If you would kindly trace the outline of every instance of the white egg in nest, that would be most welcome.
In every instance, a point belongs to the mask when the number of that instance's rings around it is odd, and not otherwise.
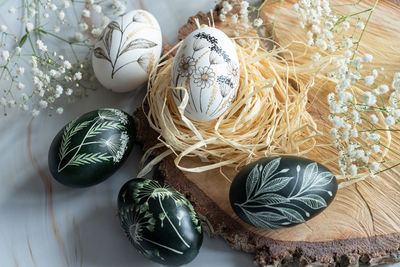
[[[186,37],[179,48],[174,59],[171,77],[171,85],[177,88],[173,90],[173,97],[176,104],[180,105],[184,98],[184,91],[178,88],[181,87],[186,88],[189,98],[185,110],[185,116],[192,120],[201,122],[214,120],[224,114],[232,103],[239,86],[240,71],[238,58],[235,47],[235,43],[222,31],[213,27],[204,27],[196,30]]]

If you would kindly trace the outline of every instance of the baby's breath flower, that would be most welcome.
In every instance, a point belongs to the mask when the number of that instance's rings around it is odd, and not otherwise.
[[[30,22],[26,23],[26,30],[29,32],[33,30],[34,29],[34,25]]]
[[[16,10],[14,7],[12,7],[8,9],[8,12],[11,14],[15,14]]]
[[[364,77],[364,83],[366,86],[370,86],[374,83],[375,79],[375,77],[371,75]]]
[[[90,11],[88,9],[84,9],[82,12],[82,16],[89,18],[91,15]]]
[[[36,42],[36,46],[40,51],[45,52],[47,51],[47,46],[43,44],[45,43],[42,42],[42,40],[37,40]]]
[[[64,11],[60,11],[58,15],[59,20],[64,21],[65,17],[65,15]]]
[[[101,13],[102,11],[102,7],[99,5],[93,5],[93,10],[97,13]]]
[[[81,23],[80,22],[79,27],[81,31],[86,31],[88,29],[88,25],[85,23]]]
[[[83,35],[81,34],[83,33],[77,32],[75,34],[75,39],[78,41],[82,41],[83,39]]]
[[[367,106],[370,106],[375,105],[376,101],[376,96],[374,95],[370,92],[364,92],[363,96],[362,96],[364,104]]]
[[[391,126],[395,124],[396,121],[395,120],[393,116],[387,116],[384,121],[387,126]]]
[[[7,26],[5,25],[1,25],[0,28],[0,32],[6,32],[7,30]]]
[[[364,54],[363,58],[363,62],[369,63],[372,62],[373,58],[374,57],[370,54]]]
[[[62,107],[58,107],[56,110],[56,111],[58,114],[62,114],[64,110]]]
[[[259,27],[263,24],[263,20],[260,18],[258,18],[254,20],[253,24],[255,27]]]
[[[356,28],[360,30],[363,30],[365,26],[363,22],[362,21],[358,21],[356,24]]]
[[[10,55],[9,54],[8,50],[3,50],[1,54],[1,58],[5,61],[7,61],[8,60]]]

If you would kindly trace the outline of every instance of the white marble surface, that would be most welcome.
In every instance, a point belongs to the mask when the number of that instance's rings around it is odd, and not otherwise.
[[[0,267],[14,266],[21,267],[50,267],[79,266],[92,267],[160,266],[147,260],[137,253],[122,232],[116,213],[116,197],[121,186],[128,180],[137,174],[137,166],[142,153],[137,145],[124,166],[114,175],[99,185],[84,189],[71,189],[59,184],[51,178],[47,165],[47,153],[53,137],[66,123],[83,113],[102,107],[116,107],[132,113],[140,104],[145,92],[143,88],[127,94],[115,94],[103,89],[90,93],[89,97],[66,107],[64,115],[49,117],[43,114],[33,120],[27,115],[20,113],[10,113],[8,117],[0,118],[0,196]],[[146,9],[155,15],[159,21],[163,32],[164,42],[171,44],[175,42],[178,28],[186,22],[187,18],[201,10],[205,12],[215,5],[215,0],[145,0],[132,2],[133,7]],[[239,266],[253,266],[251,255],[231,250],[222,239],[211,239],[205,236],[202,248],[198,256],[189,266]],[[10,4],[17,5],[10,0],[0,6],[0,24],[5,24],[21,33],[23,29],[19,23],[11,25],[6,12]]]
[[[159,266],[140,256],[131,245],[120,228],[119,220],[116,216],[116,200],[119,189],[128,180],[137,174],[137,166],[141,156],[141,150],[136,146],[124,166],[114,175],[99,185],[84,189],[72,189],[61,185],[51,178],[47,165],[47,153],[53,137],[66,123],[83,113],[102,107],[116,107],[132,113],[140,104],[145,92],[144,88],[127,94],[115,94],[103,89],[91,92],[89,97],[66,107],[64,115],[49,117],[44,114],[33,120],[26,114],[11,111],[8,116],[0,118],[0,149],[3,153],[0,158],[0,266],[37,267],[81,266],[90,267]],[[139,2],[133,0],[132,7],[146,9],[153,13],[160,23],[166,44],[176,42],[177,30],[192,15],[201,10],[205,12],[214,6],[214,0],[195,1],[177,0],[146,0]],[[211,239],[206,236],[198,257],[188,266],[252,266],[252,256],[232,250],[222,239]],[[11,0],[0,6],[0,24],[5,24],[16,33],[22,33],[22,26],[9,18],[6,11],[9,5],[17,6],[16,2]],[[5,85],[0,83],[0,88]]]

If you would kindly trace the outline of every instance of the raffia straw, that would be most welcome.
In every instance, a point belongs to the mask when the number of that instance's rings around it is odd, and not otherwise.
[[[306,110],[307,94],[312,83],[312,78],[307,84],[297,78],[296,70],[279,54],[291,52],[284,48],[267,51],[260,46],[258,39],[254,39],[248,45],[237,44],[236,49],[239,58],[240,68],[240,83],[237,96],[225,114],[216,120],[209,122],[198,122],[192,121],[185,117],[184,112],[188,99],[187,89],[182,87],[176,88],[171,87],[170,80],[173,62],[173,58],[167,59],[168,54],[163,57],[157,67],[150,75],[147,94],[144,101],[149,106],[146,116],[152,129],[160,134],[160,143],[167,144],[169,150],[176,154],[175,163],[180,170],[191,172],[201,172],[225,166],[239,168],[258,158],[274,155],[289,154],[301,156],[312,150],[316,143],[315,138],[319,133],[312,117]],[[198,157],[209,162],[200,166],[191,168],[180,165],[184,157]],[[172,90],[184,90],[184,99],[179,106],[175,105],[172,95]],[[171,51],[179,47],[179,42]],[[152,165],[158,163],[153,159]]]

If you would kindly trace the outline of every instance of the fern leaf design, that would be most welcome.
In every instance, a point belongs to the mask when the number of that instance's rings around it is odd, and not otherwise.
[[[80,166],[90,164],[99,163],[103,162],[108,161],[113,158],[112,157],[106,153],[102,153],[98,152],[96,153],[85,153],[79,154],[68,164],[71,166]]]
[[[75,126],[76,120],[73,120],[68,124],[63,133],[62,140],[60,146],[59,154],[60,162],[65,157],[68,152],[68,150],[70,143],[72,137],[81,130],[88,126],[88,124],[92,122],[93,121],[85,121],[81,123],[80,123]]]
[[[107,130],[122,130],[126,128],[119,123],[120,122],[110,121],[105,121],[98,124],[90,130],[87,134],[87,138],[95,137],[96,136]]]

